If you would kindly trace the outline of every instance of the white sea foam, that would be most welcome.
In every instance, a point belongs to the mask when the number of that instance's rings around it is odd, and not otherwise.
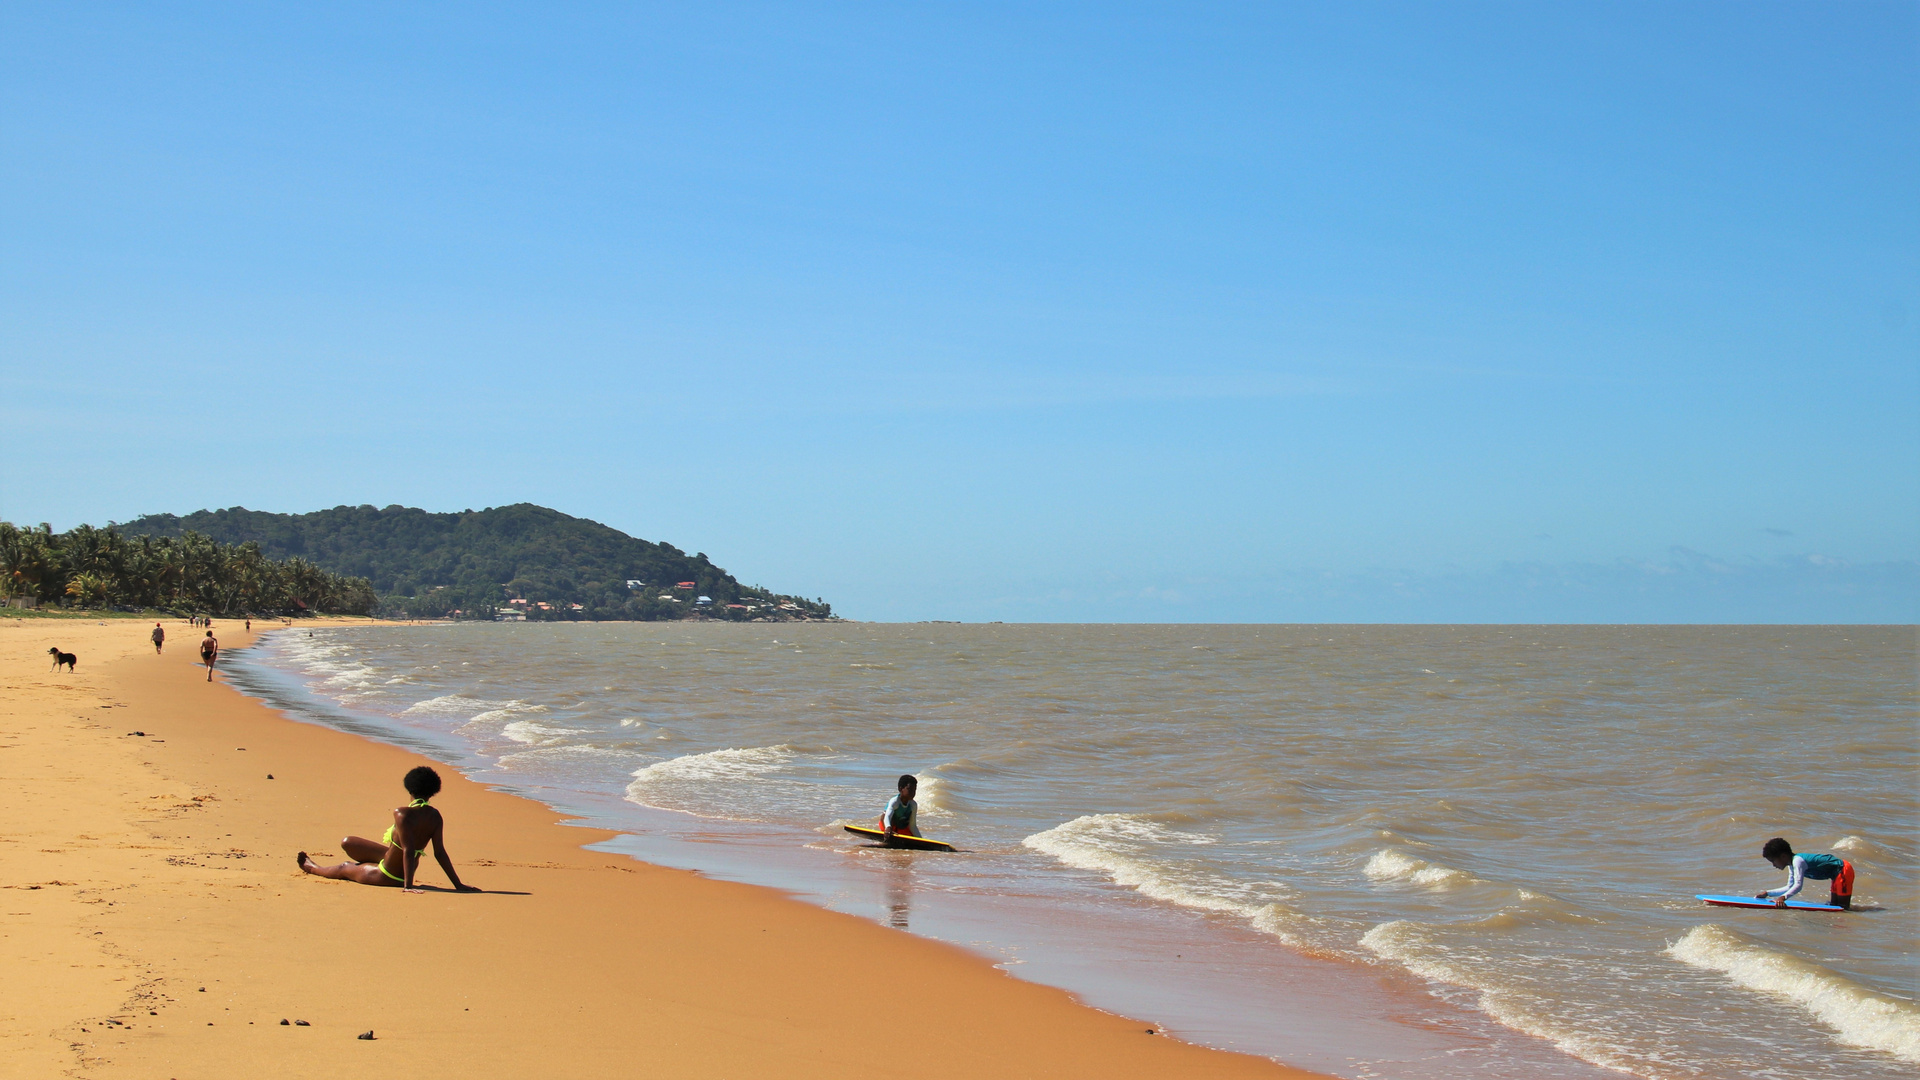
[[[369,690],[385,684],[379,673],[371,668],[358,667],[342,669],[326,678],[323,683],[330,688],[350,690]]]
[[[1181,906],[1240,915],[1264,932],[1303,948],[1311,944],[1299,931],[1309,920],[1264,894],[1274,891],[1270,882],[1266,890],[1206,873],[1185,871],[1176,861],[1157,854],[1159,849],[1216,844],[1213,837],[1171,829],[1142,814],[1099,814],[1083,816],[1023,839],[1023,845],[1073,867],[1101,872],[1118,884],[1130,887],[1149,897]]]
[[[453,694],[427,699],[413,704],[401,712],[402,716],[455,716],[471,718],[486,712],[526,707],[528,703],[516,700],[498,701]]]
[[[631,758],[631,752],[619,749],[580,744],[576,743],[537,747],[501,755],[495,762],[495,768],[509,770],[534,766],[544,766],[551,767],[558,763],[581,760],[598,761],[604,759]]]
[[[753,820],[770,812],[775,814],[809,802],[808,785],[778,777],[779,771],[797,758],[796,748],[783,744],[773,746],[723,749],[681,756],[657,762],[634,771],[626,790],[626,798],[641,805],[734,820]]]
[[[508,722],[502,729],[500,734],[513,741],[528,745],[549,746],[561,743],[569,736],[583,734],[581,729],[555,727],[541,724],[530,720]]]
[[[1661,1071],[1649,1071],[1647,1062],[1631,1060],[1600,1034],[1568,1025],[1519,987],[1505,983],[1493,973],[1476,970],[1452,956],[1432,939],[1423,925],[1407,920],[1395,920],[1372,926],[1361,938],[1361,945],[1383,959],[1394,961],[1420,977],[1479,992],[1479,1007],[1503,1026],[1546,1040],[1578,1058],[1603,1067],[1640,1075],[1661,1076]]]
[[[1876,850],[1876,846],[1864,838],[1856,835],[1844,835],[1831,845],[1834,850],[1856,853],[1869,853]]]
[[[1920,1063],[1920,1007],[1875,992],[1821,966],[1769,948],[1710,922],[1693,928],[1666,949],[1668,955],[1692,966],[1720,973],[1742,987],[1788,1001],[1833,1029],[1842,1043],[1886,1052],[1905,1062]]]
[[[915,800],[921,812],[933,817],[948,818],[953,816],[952,804],[957,801],[951,787],[943,778],[923,773],[919,776]]]
[[[1453,889],[1476,881],[1472,875],[1460,870],[1416,857],[1393,848],[1387,848],[1373,855],[1364,867],[1365,876],[1375,881],[1403,881],[1425,887],[1440,889]]]
[[[664,782],[687,781],[748,781],[761,778],[793,760],[795,752],[792,746],[784,745],[744,748],[730,748],[677,757],[643,767],[633,773],[634,781],[628,790]]]

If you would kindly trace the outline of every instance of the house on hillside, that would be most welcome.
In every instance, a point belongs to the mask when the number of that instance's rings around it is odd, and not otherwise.
[[[636,579],[626,579],[625,584],[628,589],[637,589],[646,587],[646,582]]]
[[[696,605],[710,605],[714,603],[713,598],[703,595],[696,598]]]
[[[675,584],[675,589],[690,590],[697,588],[697,583],[692,581],[686,581]]]

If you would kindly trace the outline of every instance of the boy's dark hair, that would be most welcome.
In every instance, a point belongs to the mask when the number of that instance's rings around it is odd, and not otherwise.
[[[911,774],[902,774],[897,781],[897,790],[903,790],[910,786],[917,787],[917,778]]]
[[[426,766],[418,766],[406,773],[403,779],[403,785],[407,792],[418,799],[429,799],[440,791],[442,784],[441,779],[435,770]]]
[[[1781,857],[1791,857],[1794,853],[1789,842],[1783,838],[1775,837],[1765,843],[1762,853],[1764,858],[1771,860]]]

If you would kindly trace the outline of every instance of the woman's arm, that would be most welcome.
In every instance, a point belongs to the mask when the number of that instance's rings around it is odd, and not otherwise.
[[[476,887],[463,884],[453,866],[449,855],[446,850],[443,837],[444,821],[441,828],[437,830],[433,838],[433,849],[436,860],[456,891],[481,891]]]

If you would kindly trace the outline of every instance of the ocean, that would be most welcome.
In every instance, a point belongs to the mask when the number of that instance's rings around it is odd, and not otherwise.
[[[238,684],[293,716],[417,748],[477,778],[622,834],[602,848],[751,883],[976,950],[1007,969],[1190,1039],[1348,1077],[1912,1077],[1919,1062],[1920,733],[1914,627],[1351,626],[531,623],[285,629],[231,655]],[[1856,912],[1832,914],[1706,908],[1694,893],[1750,894],[1785,882],[1758,852],[1776,834],[1805,851],[1836,851],[1857,865]],[[872,823],[901,772],[918,775],[923,831],[963,848],[955,855],[865,847],[839,826]],[[378,830],[384,806],[342,829]]]

